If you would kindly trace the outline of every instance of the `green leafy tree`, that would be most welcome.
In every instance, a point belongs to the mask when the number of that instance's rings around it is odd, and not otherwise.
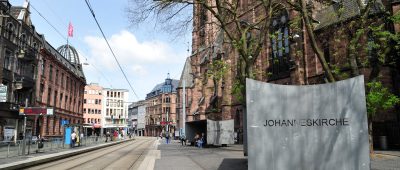
[[[369,135],[370,147],[371,152],[373,152],[372,127],[372,119],[379,111],[393,109],[395,105],[400,103],[400,98],[393,94],[388,89],[383,86],[381,82],[376,81],[372,81],[372,82],[367,83],[367,93],[366,100],[367,104],[368,122]]]

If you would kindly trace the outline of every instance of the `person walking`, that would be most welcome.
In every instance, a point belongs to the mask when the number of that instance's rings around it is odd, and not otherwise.
[[[73,133],[71,135],[71,147],[74,148],[75,146],[76,138],[76,134],[74,130]]]
[[[166,144],[169,144],[169,141],[170,137],[168,131],[166,134]]]
[[[108,142],[108,138],[110,138],[110,133],[108,130],[106,134],[106,138],[105,142]],[[110,139],[110,140],[111,140],[112,139]]]
[[[184,142],[186,146],[186,137],[187,136],[183,135],[181,137],[181,143],[182,147]]]

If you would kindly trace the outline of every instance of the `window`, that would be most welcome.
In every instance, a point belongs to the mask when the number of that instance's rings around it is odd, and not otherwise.
[[[15,28],[13,24],[10,22],[8,22],[6,28],[7,30],[6,35],[6,39],[7,37],[10,41],[14,41],[12,40],[13,38]]]
[[[58,92],[56,90],[54,93],[53,106],[56,107],[56,104]]]
[[[45,76],[45,70],[46,60],[42,60],[41,71],[42,69],[42,76]]]
[[[95,99],[95,104],[99,104],[99,103],[98,99]]]
[[[68,104],[68,96],[66,94],[65,99],[65,103],[64,108],[67,109],[69,108],[67,108]]]
[[[20,37],[20,43],[22,48],[25,48],[27,44],[27,37],[25,33],[22,33]]]
[[[39,100],[40,101],[42,102],[42,98],[44,93],[44,84],[41,83],[40,86]]]
[[[57,68],[56,72],[55,77],[56,84],[59,84],[58,80],[59,80],[58,76],[59,74],[59,70]]]
[[[47,103],[45,104],[50,105],[51,97],[51,88],[48,88],[47,102]]]
[[[49,81],[52,81],[52,73],[53,67],[54,66],[50,65],[49,70]]]
[[[271,51],[269,59],[269,66],[268,71],[271,76],[270,78],[273,79],[289,76],[290,71],[289,62],[289,55],[290,49],[289,38],[289,34],[288,15],[286,11],[280,13],[273,17],[270,30]]]
[[[64,87],[65,84],[64,83],[64,73],[62,73],[61,80],[61,85],[64,89],[65,85]]]
[[[62,103],[63,97],[63,93],[60,93],[59,107],[62,108]]]
[[[84,108],[83,111],[83,113],[86,113],[86,108]]]
[[[84,104],[88,103],[87,102],[87,99],[84,99]]]
[[[4,60],[3,67],[6,69],[11,70],[12,64],[11,64],[13,60],[13,58],[11,52],[8,50],[6,50],[6,52]]]

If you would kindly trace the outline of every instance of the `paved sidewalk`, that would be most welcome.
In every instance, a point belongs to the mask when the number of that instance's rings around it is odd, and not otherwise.
[[[204,170],[202,169],[211,170],[247,170],[247,158],[243,154],[243,145],[233,145],[226,147],[199,148],[192,146],[182,146],[178,140],[173,141],[169,144],[165,144],[165,140],[159,140],[160,144],[157,149],[160,150],[160,159],[156,159],[154,167],[155,170],[197,170]]]
[[[78,147],[71,149],[60,151],[40,153],[22,157],[15,157],[3,159],[0,159],[0,170],[3,169],[21,169],[25,167],[51,161],[60,159],[87,152],[114,145],[124,142],[129,141],[135,139],[126,139],[128,140],[124,140],[113,142],[104,143],[97,145],[85,147]]]
[[[400,151],[375,151],[375,155],[372,159],[371,157],[371,169],[374,170],[400,170]]]

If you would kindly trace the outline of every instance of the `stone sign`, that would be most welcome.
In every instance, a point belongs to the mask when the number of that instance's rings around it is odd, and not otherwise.
[[[234,121],[232,118],[231,120],[215,121],[207,119],[207,144],[219,145],[224,144],[234,144]]]
[[[369,149],[367,119],[364,83],[364,76],[359,76],[354,78],[329,84],[302,86],[295,86],[270,84],[247,79],[246,85],[247,99],[247,137],[248,169],[256,169],[286,170],[299,169],[322,169],[326,170],[349,169],[370,169]]]

